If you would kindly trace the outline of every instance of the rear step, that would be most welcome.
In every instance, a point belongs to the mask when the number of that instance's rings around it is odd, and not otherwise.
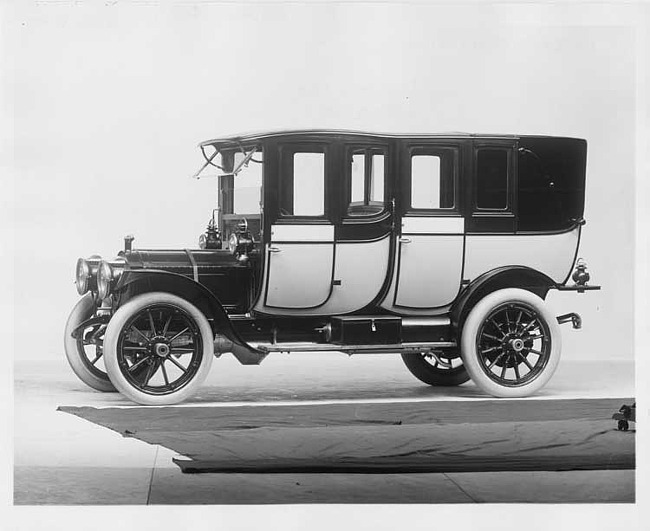
[[[341,344],[300,342],[292,342],[272,344],[262,344],[252,345],[260,351],[264,353],[277,352],[323,352],[328,351],[343,352],[349,354],[380,354],[415,353],[442,348],[452,348],[457,346],[455,342],[451,341],[443,341],[439,342],[418,342],[394,344],[361,344],[357,345],[345,344]]]

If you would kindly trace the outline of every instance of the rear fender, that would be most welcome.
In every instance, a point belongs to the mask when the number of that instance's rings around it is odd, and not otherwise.
[[[457,299],[453,305],[450,313],[452,326],[458,331],[460,331],[469,312],[480,300],[493,291],[509,288],[518,288],[528,290],[544,299],[551,288],[555,286],[555,282],[545,274],[525,266],[505,266],[485,273],[477,278],[469,284]]]

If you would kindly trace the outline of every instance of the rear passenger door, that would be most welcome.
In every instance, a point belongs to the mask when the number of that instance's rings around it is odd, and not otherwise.
[[[434,309],[450,304],[456,297],[461,285],[463,261],[465,224],[460,207],[459,180],[462,147],[459,143],[431,142],[406,143],[402,148],[400,181],[402,185],[398,209],[401,215],[401,227],[397,248],[397,264],[393,305],[397,308],[418,309]]]

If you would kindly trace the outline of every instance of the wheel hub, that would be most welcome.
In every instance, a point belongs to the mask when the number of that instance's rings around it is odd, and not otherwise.
[[[153,353],[162,358],[166,358],[170,353],[170,348],[168,344],[163,342],[156,342],[153,346]]]
[[[501,347],[504,352],[509,353],[518,353],[524,350],[526,346],[525,339],[522,335],[517,333],[511,332],[505,336],[501,342]]]
[[[510,348],[515,352],[520,352],[523,350],[524,346],[524,342],[521,338],[517,338],[515,339],[511,339],[509,343]]]

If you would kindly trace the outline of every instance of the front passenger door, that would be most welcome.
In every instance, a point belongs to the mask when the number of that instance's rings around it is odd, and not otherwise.
[[[280,150],[279,183],[279,214],[271,227],[270,242],[266,248],[267,273],[263,300],[266,307],[290,310],[316,308],[325,304],[331,295],[334,264],[334,226],[326,210],[328,190],[327,179],[329,156],[326,146],[307,143],[296,145],[282,146]]]

